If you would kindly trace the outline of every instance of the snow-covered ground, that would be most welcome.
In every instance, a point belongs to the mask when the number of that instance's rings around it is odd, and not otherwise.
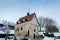
[[[45,37],[43,40],[54,40],[54,38]]]
[[[0,40],[5,40],[5,38],[0,38]]]
[[[14,34],[15,31],[14,30],[10,30],[10,33],[8,34]]]
[[[7,34],[5,32],[0,30],[0,34]],[[10,30],[10,33],[8,34],[14,34],[14,30]]]
[[[14,30],[10,30],[10,33],[8,34],[14,34]],[[0,34],[6,34],[6,33],[0,30]],[[5,40],[5,38],[0,38],[0,40]],[[6,39],[9,40],[15,40],[13,39]]]
[[[47,37],[45,36],[43,40],[60,40],[60,39],[59,39],[52,37]],[[54,36],[58,37],[56,36],[60,36],[60,32],[56,32],[55,31]],[[43,35],[44,37],[44,34],[42,34],[46,32],[39,32],[39,35]]]
[[[60,32],[55,32],[54,35],[56,36],[60,36]]]
[[[60,39],[58,39],[50,37],[46,37],[42,40],[60,40]]]
[[[53,40],[56,39],[56,40],[60,40],[60,39],[57,39],[53,37],[44,37],[44,39],[43,40]],[[60,36],[60,32],[56,32],[54,33],[55,36]],[[9,34],[14,34],[14,30],[10,30],[10,33]],[[5,34],[3,31],[0,30],[0,34]],[[44,32],[39,32],[40,35],[43,35]],[[5,38],[0,38],[0,40],[5,40]],[[10,40],[14,40],[14,39],[10,39]],[[9,40],[9,39],[8,39]]]

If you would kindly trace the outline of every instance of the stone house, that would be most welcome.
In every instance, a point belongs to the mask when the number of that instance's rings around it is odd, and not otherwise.
[[[39,24],[35,13],[30,14],[28,13],[26,14],[28,15],[21,18],[18,20],[16,25],[15,26],[15,31],[14,35],[17,37],[21,37],[19,36],[23,37],[34,38],[34,39],[39,36],[38,30],[39,32],[40,28],[39,30]]]

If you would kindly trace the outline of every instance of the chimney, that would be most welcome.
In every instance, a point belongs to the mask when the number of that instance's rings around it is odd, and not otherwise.
[[[27,12],[27,16],[29,16],[29,12]]]

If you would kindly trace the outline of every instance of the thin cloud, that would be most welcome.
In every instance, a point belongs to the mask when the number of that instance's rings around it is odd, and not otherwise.
[[[29,9],[30,11],[30,13],[35,12],[36,12],[38,18],[40,16],[50,17],[54,19],[60,24],[60,20],[59,22],[60,19],[57,17],[60,17],[59,15],[60,13],[59,9],[60,11],[60,0],[0,0],[0,19],[4,19],[10,21],[16,22],[19,18],[26,15]],[[12,19],[12,20],[11,21],[11,19]]]

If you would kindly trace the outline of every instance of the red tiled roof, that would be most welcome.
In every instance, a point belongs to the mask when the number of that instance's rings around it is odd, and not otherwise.
[[[29,16],[25,16],[19,19],[18,22],[21,23],[29,21],[31,21],[33,17],[35,14],[36,13],[32,13],[32,14],[27,15]]]

